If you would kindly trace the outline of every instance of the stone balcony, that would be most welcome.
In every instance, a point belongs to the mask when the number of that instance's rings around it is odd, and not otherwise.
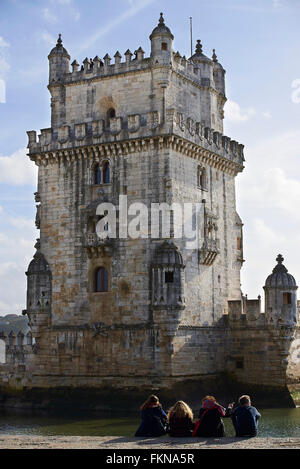
[[[107,236],[106,238],[101,238],[95,233],[86,233],[83,237],[83,246],[87,251],[89,258],[98,257],[106,254],[111,255],[113,244],[113,239],[111,239]]]
[[[200,263],[206,265],[212,265],[216,257],[219,253],[220,252],[219,241],[218,239],[208,239],[204,241],[202,246],[199,252],[200,259]]]

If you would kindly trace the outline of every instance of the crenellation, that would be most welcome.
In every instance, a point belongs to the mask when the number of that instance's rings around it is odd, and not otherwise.
[[[168,135],[173,134],[193,141],[196,145],[200,145],[205,148],[229,160],[234,161],[239,165],[242,165],[244,160],[243,150],[244,146],[219,133],[208,127],[204,127],[203,123],[194,121],[194,119],[187,117],[173,109],[166,110],[166,121],[163,126],[160,122],[160,114],[156,111],[140,114],[128,115],[123,118],[118,116],[109,119],[109,127],[105,126],[104,120],[99,120],[88,123],[80,123],[69,126],[64,125],[57,128],[57,134],[50,129],[42,129],[41,133],[38,137],[38,144],[36,141],[36,131],[28,132],[28,144],[31,154],[47,152],[70,148],[74,146],[84,146],[88,144],[99,144],[108,142],[112,140],[125,141],[133,135],[138,138],[148,138],[152,136],[154,131],[163,135]]]

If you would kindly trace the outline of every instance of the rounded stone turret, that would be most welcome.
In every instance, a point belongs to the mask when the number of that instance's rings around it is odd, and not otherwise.
[[[265,296],[265,311],[267,322],[276,325],[287,325],[294,326],[297,322],[297,294],[296,292],[298,287],[294,278],[282,263],[284,259],[280,253],[276,259],[277,263],[272,272],[267,278],[264,286]]]
[[[169,65],[172,63],[172,56],[173,48],[172,46],[174,37],[169,28],[164,23],[163,13],[160,13],[160,17],[158,25],[154,29],[149,37],[151,42],[151,58],[154,65],[160,64]]]
[[[65,74],[69,72],[70,58],[68,51],[64,48],[62,43],[61,34],[59,35],[56,46],[53,48],[48,56],[49,64],[49,84],[62,82]]]
[[[201,78],[205,78],[211,80],[213,79],[213,61],[204,54],[203,55],[203,50],[201,42],[201,40],[197,40],[195,51],[195,53],[191,56],[189,60],[193,62],[195,68],[198,68],[200,71],[200,76]]]
[[[213,75],[215,84],[215,88],[225,96],[225,71],[221,64],[218,61],[217,56],[215,52],[215,49],[213,49],[212,62],[213,60]]]
[[[182,256],[177,247],[173,242],[169,240],[162,243],[156,250],[152,265],[152,303],[154,307],[163,309],[168,308],[184,308],[184,265]]]

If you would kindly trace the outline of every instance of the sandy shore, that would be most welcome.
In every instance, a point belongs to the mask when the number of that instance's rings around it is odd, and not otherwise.
[[[209,449],[300,449],[300,438],[259,438],[259,437],[247,439],[239,438],[172,438],[168,437],[156,438],[135,438],[110,436],[102,437],[72,436],[47,436],[0,435],[0,449],[95,449],[154,449],[159,450],[182,449],[186,450]]]

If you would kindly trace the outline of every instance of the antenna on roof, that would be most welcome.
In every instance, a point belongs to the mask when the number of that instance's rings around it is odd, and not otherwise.
[[[191,57],[193,54],[193,47],[192,32],[192,17],[190,17],[190,35],[191,51]]]

